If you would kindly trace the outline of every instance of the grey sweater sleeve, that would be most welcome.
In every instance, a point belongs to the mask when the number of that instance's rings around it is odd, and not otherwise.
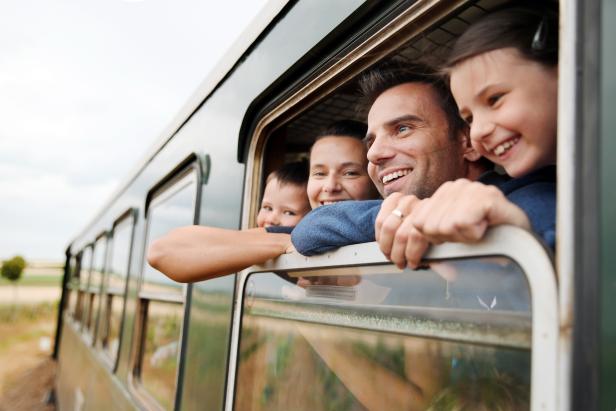
[[[303,218],[293,231],[291,238],[293,244],[297,251],[303,255],[309,256],[324,253],[346,245],[375,241],[374,223],[383,200],[367,200],[365,201],[346,201],[316,208]]]

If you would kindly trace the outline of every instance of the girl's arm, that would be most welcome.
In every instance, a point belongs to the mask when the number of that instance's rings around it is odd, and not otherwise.
[[[289,234],[268,233],[261,228],[240,231],[195,225],[175,229],[152,243],[149,248],[147,258],[150,265],[174,280],[180,282],[194,282],[212,278],[236,272],[255,264],[259,264],[285,253],[291,246]]]

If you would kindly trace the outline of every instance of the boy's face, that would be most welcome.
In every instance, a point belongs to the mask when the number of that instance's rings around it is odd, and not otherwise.
[[[260,210],[257,216],[257,227],[282,226],[295,226],[301,219],[304,215],[310,211],[310,207],[305,186],[300,186],[292,184],[288,184],[280,185],[278,178],[272,178],[266,185]]]

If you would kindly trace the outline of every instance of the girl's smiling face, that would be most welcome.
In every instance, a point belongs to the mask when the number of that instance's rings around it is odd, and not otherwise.
[[[503,48],[480,54],[460,62],[451,70],[450,79],[451,89],[462,117],[469,125],[472,145],[478,152],[493,162],[502,166],[511,177],[521,177],[541,167],[556,164],[557,87],[557,67],[549,67],[522,57],[515,48]]]
[[[310,155],[310,172],[307,187],[307,194],[312,208],[347,200],[362,200],[374,198],[375,189],[367,173],[367,167],[366,148],[362,141],[353,137],[335,136],[328,136],[320,139],[314,143]]]

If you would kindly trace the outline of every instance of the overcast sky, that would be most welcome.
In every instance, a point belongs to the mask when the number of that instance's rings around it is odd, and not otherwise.
[[[245,0],[229,2],[208,0],[104,0],[92,1],[64,0],[1,0],[0,5],[0,260],[20,253],[27,259],[46,259],[61,260],[69,240],[90,220],[127,174],[144,155],[226,50],[263,6],[267,0]]]

